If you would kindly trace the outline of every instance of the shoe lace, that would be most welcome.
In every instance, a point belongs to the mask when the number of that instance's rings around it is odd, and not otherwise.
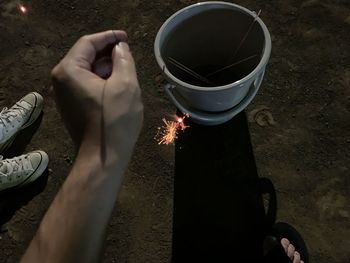
[[[12,120],[17,117],[21,117],[20,118],[18,121],[19,123],[21,118],[22,120],[23,116],[25,116],[27,112],[25,108],[17,104],[16,104],[9,109],[7,107],[3,108],[1,112],[0,113],[0,125],[2,124],[6,129],[8,126],[8,124],[11,124]],[[14,125],[11,126],[14,127]]]
[[[7,180],[11,181],[14,176],[16,176],[19,178],[25,173],[30,171],[34,171],[34,170],[30,161],[27,155],[24,155],[10,159],[3,159],[3,156],[0,155],[0,160],[2,163],[7,169],[6,175],[2,173],[2,174]]]

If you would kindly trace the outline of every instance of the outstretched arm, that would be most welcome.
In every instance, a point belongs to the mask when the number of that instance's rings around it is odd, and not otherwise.
[[[108,31],[100,33],[82,37],[72,48],[65,57],[52,71],[53,85],[56,97],[57,106],[78,150],[72,170],[44,217],[36,234],[22,259],[22,262],[95,262],[99,259],[107,225],[113,209],[123,178],[124,172],[128,163],[141,128],[143,119],[143,106],[133,58],[126,43],[126,33],[122,31]],[[106,47],[113,45],[113,51],[106,54]],[[103,63],[95,63],[102,56]],[[108,79],[101,78],[102,75],[109,75]]]

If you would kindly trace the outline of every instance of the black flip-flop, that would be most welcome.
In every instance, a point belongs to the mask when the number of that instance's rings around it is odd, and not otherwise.
[[[305,243],[303,239],[296,229],[290,225],[286,223],[282,222],[278,222],[273,226],[270,234],[268,234],[276,239],[276,245],[265,255],[264,262],[269,263],[277,263],[292,262],[287,255],[282,246],[281,243],[282,238],[287,238],[290,242],[295,248],[295,249],[300,255],[301,260],[305,263],[309,263],[309,257],[307,248]]]

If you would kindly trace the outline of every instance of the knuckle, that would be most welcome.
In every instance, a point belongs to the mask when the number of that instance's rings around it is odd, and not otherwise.
[[[62,61],[54,67],[51,72],[51,77],[52,81],[57,82],[63,82],[68,81],[70,76],[69,71],[69,65],[63,61]]]
[[[78,41],[81,42],[85,42],[89,40],[89,35],[83,35],[85,36],[81,36]]]
[[[122,80],[122,85],[128,89],[134,89],[135,85],[136,87],[134,80],[130,77],[125,76]]]
[[[51,78],[54,80],[58,80],[62,78],[62,73],[63,75],[62,68],[61,64],[57,64],[52,70],[51,73]]]

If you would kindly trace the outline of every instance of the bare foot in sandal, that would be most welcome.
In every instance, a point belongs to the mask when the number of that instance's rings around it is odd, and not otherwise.
[[[295,251],[295,247],[291,244],[289,240],[285,238],[282,238],[281,240],[281,244],[289,258],[294,262],[292,263],[305,263],[303,262],[305,261],[301,260],[299,252]]]

